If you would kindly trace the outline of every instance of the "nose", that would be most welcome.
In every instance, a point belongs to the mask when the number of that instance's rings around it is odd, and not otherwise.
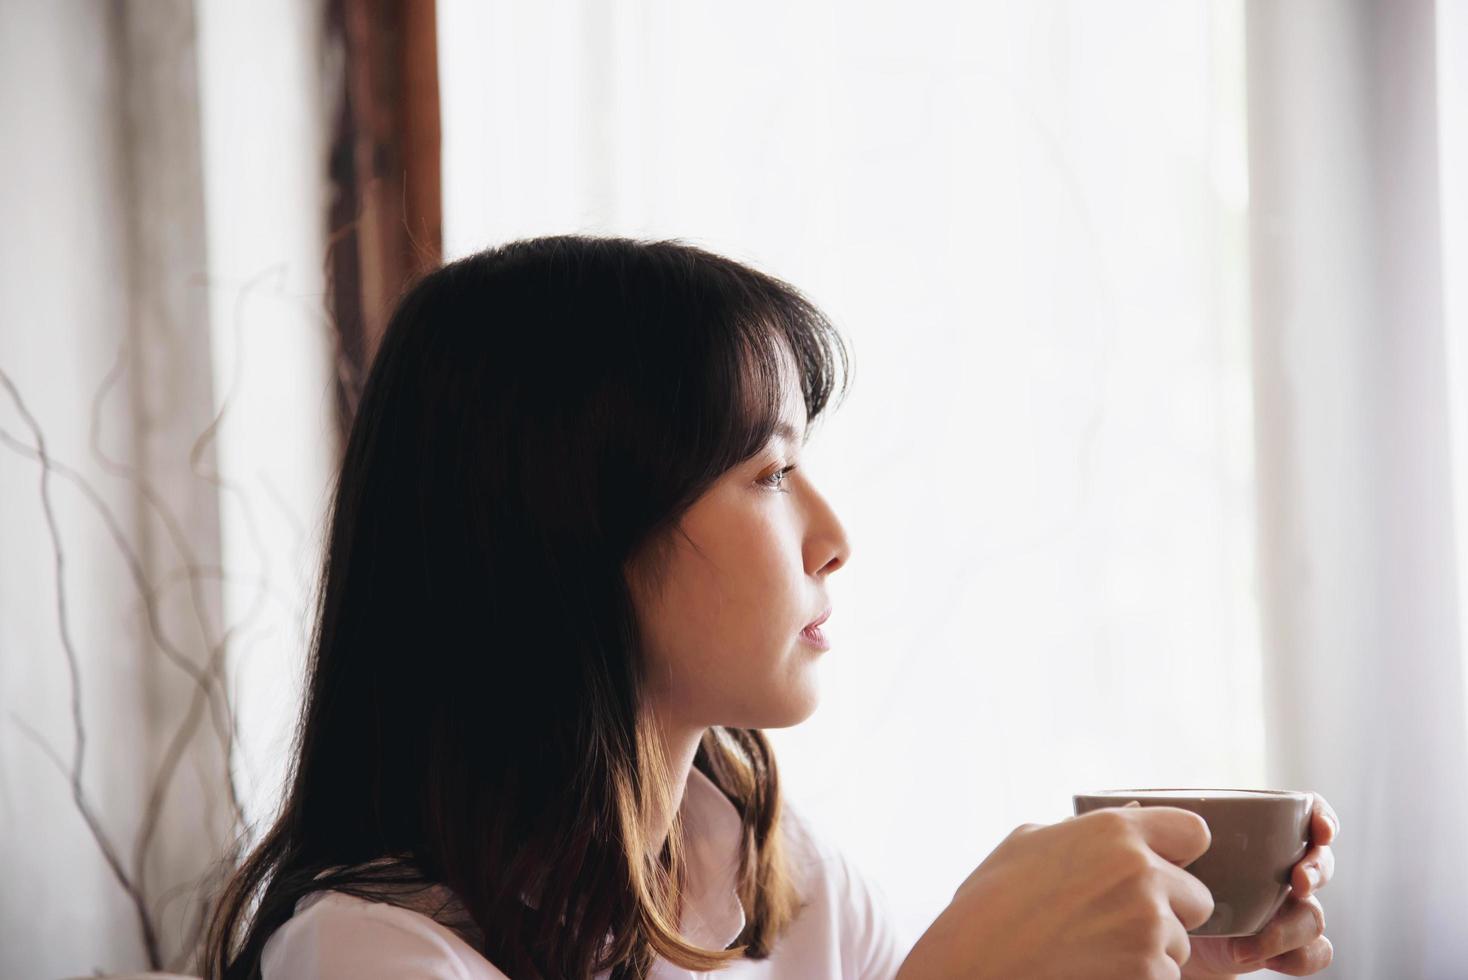
[[[823,577],[844,566],[849,559],[851,547],[844,527],[826,499],[814,487],[810,487],[810,520],[806,543],[806,564],[808,573]]]

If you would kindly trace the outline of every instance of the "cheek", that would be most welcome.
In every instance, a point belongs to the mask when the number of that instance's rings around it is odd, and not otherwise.
[[[785,652],[807,604],[798,547],[783,530],[768,520],[751,522],[742,533],[725,541],[717,560],[717,571],[704,584],[713,591],[696,605],[704,611],[704,638],[723,638],[717,646],[739,648],[743,662],[766,660]]]
[[[720,724],[747,727],[777,727],[796,723],[814,708],[813,654],[796,637],[807,600],[797,551],[793,552],[778,526],[752,519],[742,524],[742,535],[729,526],[697,538],[698,551],[686,550],[673,565],[656,616],[650,651],[652,693],[696,724]]]

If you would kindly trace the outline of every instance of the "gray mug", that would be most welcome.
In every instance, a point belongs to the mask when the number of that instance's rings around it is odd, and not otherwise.
[[[1208,851],[1184,868],[1210,889],[1216,908],[1206,923],[1188,932],[1193,936],[1237,937],[1258,935],[1289,896],[1291,871],[1308,849],[1312,794],[1300,791],[1168,788],[1095,791],[1073,796],[1076,816],[1107,807],[1121,807],[1135,800],[1142,806],[1168,806],[1195,812],[1206,821],[1212,836]]]

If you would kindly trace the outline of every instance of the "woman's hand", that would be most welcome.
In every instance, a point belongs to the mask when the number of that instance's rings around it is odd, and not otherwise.
[[[1339,831],[1339,821],[1332,807],[1316,793],[1311,816],[1311,847],[1291,871],[1291,894],[1279,911],[1258,936],[1237,938],[1191,937],[1191,955],[1182,972],[1183,980],[1207,980],[1268,969],[1296,977],[1318,973],[1331,963],[1334,947],[1324,935],[1325,917],[1315,893],[1332,878],[1335,861],[1330,845]]]
[[[1203,884],[1181,868],[1206,852],[1212,837],[1199,815],[1173,807],[1103,808],[1047,826],[1027,824],[1012,832],[958,889],[951,903],[921,937],[901,967],[897,980],[1068,980],[1079,976],[1094,980],[1176,980],[1190,950],[1186,931],[1208,920],[1214,902]]]

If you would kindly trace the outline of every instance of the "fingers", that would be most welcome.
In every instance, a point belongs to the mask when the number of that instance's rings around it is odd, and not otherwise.
[[[1335,861],[1333,850],[1329,847],[1316,845],[1310,848],[1302,859],[1293,868],[1291,874],[1291,886],[1293,894],[1301,898],[1311,895],[1325,886],[1333,876]]]
[[[1160,806],[1147,806],[1126,811],[1134,821],[1145,842],[1158,855],[1178,866],[1185,867],[1206,852],[1211,844],[1211,834],[1205,820],[1197,814],[1176,807]]]
[[[1210,891],[1198,878],[1179,868],[1167,865],[1160,867],[1164,877],[1169,903],[1174,915],[1186,931],[1201,926],[1212,916],[1215,903]]]
[[[1190,958],[1191,954],[1191,941],[1183,924],[1173,915],[1166,915],[1164,919],[1163,928],[1165,932],[1165,953],[1177,966],[1179,973]]]
[[[1302,965],[1313,961],[1329,943],[1320,948],[1317,941],[1324,938],[1325,920],[1323,909],[1318,899],[1311,897],[1301,899],[1291,896],[1282,908],[1259,935],[1234,940],[1233,952],[1240,963],[1254,963],[1289,958],[1291,963]],[[1279,969],[1266,962],[1269,969]]]
[[[1329,966],[1333,958],[1333,946],[1327,937],[1322,936],[1307,946],[1268,960],[1263,964],[1267,968],[1290,976],[1303,976],[1315,974]]]
[[[1316,844],[1327,845],[1333,841],[1339,832],[1340,825],[1338,816],[1328,802],[1318,793],[1314,795],[1311,817],[1311,841]]]

